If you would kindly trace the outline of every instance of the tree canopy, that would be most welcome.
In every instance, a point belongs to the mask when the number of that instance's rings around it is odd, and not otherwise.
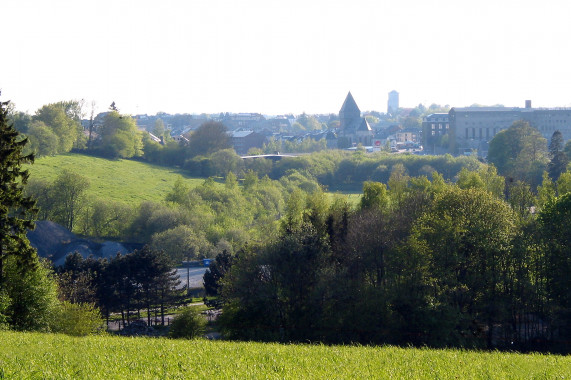
[[[569,158],[565,152],[563,142],[564,142],[562,133],[558,130],[553,133],[549,145],[549,156],[550,160],[548,166],[548,172],[552,180],[556,181],[563,172],[565,172],[567,165],[569,162]]]
[[[500,174],[513,181],[521,180],[527,182],[535,188],[540,182],[542,173],[547,163],[547,145],[546,140],[537,129],[533,128],[528,122],[522,120],[514,122],[508,129],[499,132],[489,143],[488,161],[494,164]]]
[[[142,133],[138,129],[134,119],[129,116],[118,114],[120,113],[114,110],[105,115],[103,123],[99,129],[100,138],[97,150],[101,151],[105,156],[113,158],[129,158],[142,155],[142,150],[143,146],[142,139]]]
[[[22,169],[23,163],[31,163],[34,159],[33,155],[23,155],[23,150],[27,140],[22,138],[9,122],[7,111],[8,102],[0,102],[0,109],[0,288],[3,282],[3,261],[10,256],[17,256],[24,263],[34,263],[35,252],[29,245],[26,235],[27,230],[34,228],[35,201],[30,197],[24,195],[23,187],[27,182],[29,175],[27,170]]]
[[[194,131],[190,137],[189,147],[191,156],[208,155],[219,150],[231,148],[230,139],[227,133],[227,128],[221,122],[209,121],[204,123]]]
[[[42,122],[57,138],[57,153],[62,153],[69,152],[75,146],[83,147],[85,143],[85,138],[82,132],[83,130],[80,123],[79,115],[72,111],[74,108],[72,102],[62,102],[45,105],[38,110],[32,120]],[[33,139],[37,139],[40,144],[42,136],[33,135]],[[34,132],[34,130],[28,130],[28,133]]]
[[[56,285],[49,275],[49,270],[40,264],[36,252],[30,245],[26,235],[27,231],[34,228],[35,202],[32,198],[24,195],[23,188],[28,179],[28,171],[21,168],[22,164],[33,162],[33,155],[22,155],[27,140],[21,137],[9,122],[7,112],[8,102],[0,102],[0,325],[7,323],[12,327],[21,330],[47,330],[53,322],[52,317],[57,306]]]

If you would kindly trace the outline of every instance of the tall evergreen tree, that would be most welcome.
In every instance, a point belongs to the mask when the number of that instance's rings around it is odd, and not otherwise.
[[[221,281],[225,275],[230,269],[232,265],[233,258],[231,254],[226,250],[216,256],[215,260],[205,272],[203,278],[203,282],[205,290],[207,295],[217,296],[219,294],[219,290],[221,286]]]
[[[30,246],[26,236],[26,230],[34,228],[35,201],[30,197],[24,196],[23,187],[27,182],[29,175],[28,171],[21,168],[22,164],[33,162],[33,155],[24,155],[23,150],[27,140],[22,138],[9,121],[8,116],[8,108],[9,102],[0,102],[0,289],[3,289],[4,275],[4,262],[8,256],[17,256],[19,263],[25,266],[32,266],[37,262],[34,249]]]
[[[556,181],[559,177],[566,169],[569,159],[563,149],[563,141],[562,133],[558,130],[553,133],[550,142],[549,147],[549,151],[550,161],[548,165],[548,169],[549,175],[553,181]]]

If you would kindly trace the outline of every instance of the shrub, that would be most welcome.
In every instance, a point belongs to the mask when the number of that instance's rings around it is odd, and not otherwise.
[[[53,327],[53,331],[56,332],[74,336],[85,336],[99,333],[103,331],[103,321],[100,312],[93,304],[85,303],[72,303],[65,301],[61,303],[59,311]]]
[[[57,309],[58,302],[57,295],[57,284],[46,261],[41,262],[35,254],[33,258],[34,265],[29,268],[22,268],[22,264],[18,262],[19,258],[12,255],[4,261],[4,286],[0,311],[13,329],[21,331],[50,331]]]
[[[169,335],[172,338],[179,338],[192,339],[197,337],[204,332],[204,330],[206,323],[205,319],[200,315],[196,308],[188,307],[183,310],[183,312],[176,316],[173,321],[170,328]]]
[[[10,298],[6,291],[2,289],[0,289],[0,331],[5,330],[9,328],[8,319],[8,318],[5,313],[9,310],[10,304]]]

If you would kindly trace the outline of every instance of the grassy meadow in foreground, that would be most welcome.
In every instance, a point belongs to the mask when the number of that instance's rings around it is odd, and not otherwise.
[[[571,377],[571,357],[567,356],[450,350],[415,349],[409,348],[350,346],[290,345],[197,340],[190,341],[149,338],[127,338],[104,336],[77,338],[53,334],[0,332],[0,341],[4,344],[0,354],[0,379],[127,379],[182,379],[191,378],[254,379],[258,378],[295,379],[313,378],[318,379],[388,378],[489,379],[562,379]]]
[[[89,180],[90,186],[86,193],[89,198],[98,198],[136,205],[144,201],[162,201],[168,192],[172,189],[177,178],[182,177],[186,184],[191,187],[199,186],[204,182],[204,178],[191,178],[185,175],[183,171],[175,168],[168,168],[131,160],[113,160],[78,154],[70,153],[51,157],[44,157],[37,159],[33,165],[28,166],[31,179],[40,179],[52,181],[65,169],[81,174]]]

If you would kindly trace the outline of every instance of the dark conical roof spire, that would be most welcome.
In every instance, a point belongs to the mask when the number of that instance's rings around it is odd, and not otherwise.
[[[355,101],[350,91],[349,91],[347,96],[341,108],[340,113],[341,114],[353,114],[358,113],[356,114],[360,115],[360,110]]]

